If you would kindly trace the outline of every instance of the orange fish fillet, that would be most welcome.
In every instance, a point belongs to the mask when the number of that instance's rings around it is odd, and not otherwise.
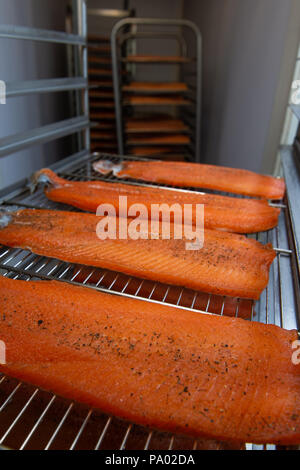
[[[288,331],[275,326],[231,318],[181,311],[177,308],[101,293],[88,288],[74,286],[54,281],[27,282],[0,277],[0,333],[7,350],[7,364],[0,366],[2,372],[120,417],[143,425],[202,438],[244,442],[290,444],[300,444],[300,366],[292,363],[292,344],[297,338],[296,330]]]
[[[7,225],[0,230],[0,242],[11,247],[28,248],[35,253],[60,259],[69,262],[105,268],[148,279],[187,287],[205,292],[257,300],[268,282],[269,268],[276,254],[270,245],[263,245],[256,241],[240,235],[205,230],[203,248],[196,250],[186,250],[186,239],[110,239],[100,240],[97,236],[96,231],[100,218],[95,215],[72,212],[37,210],[22,210],[5,217]],[[112,219],[117,222],[121,219]]]
[[[268,199],[282,199],[285,192],[285,185],[284,180],[265,175],[261,175],[247,170],[211,165],[182,162],[150,161],[125,161],[120,164],[115,165],[108,161],[99,161],[93,165],[95,170],[103,174],[113,170],[115,175],[121,178],[128,177],[140,180],[178,186],[187,187],[205,188],[240,194],[248,196],[260,197]]]
[[[215,195],[204,194],[151,187],[146,187],[98,181],[91,181],[77,182],[64,180],[47,168],[35,173],[34,182],[45,182],[48,186],[45,191],[46,196],[51,200],[68,204],[87,211],[96,212],[99,205],[105,203],[111,204],[115,207],[118,215],[119,196],[127,196],[128,207],[136,203],[143,203],[150,213],[152,204],[159,204],[166,203],[170,205],[178,204],[182,207],[186,204],[193,204],[193,213],[191,223],[195,225],[196,217],[196,204],[204,204],[204,212],[205,228],[216,229],[239,233],[251,233],[267,230],[277,225],[280,210],[268,205],[267,201],[261,200],[242,199]]]

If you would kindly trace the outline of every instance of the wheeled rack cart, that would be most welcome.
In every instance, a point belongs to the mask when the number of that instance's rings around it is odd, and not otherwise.
[[[193,22],[185,20],[153,19],[149,18],[125,18],[116,23],[112,29],[111,40],[113,76],[118,147],[119,154],[148,155],[159,155],[164,156],[173,155],[173,159],[184,156],[191,160],[200,162],[201,126],[201,35],[199,30]],[[145,38],[173,39],[178,41],[180,48],[180,55],[174,56],[123,54],[130,48],[124,48],[124,43],[128,41],[137,41]],[[180,82],[151,83],[147,82],[136,82],[134,78],[133,67],[129,70],[128,65],[150,67],[152,63],[158,66],[171,66],[177,65],[180,69]],[[189,54],[182,30],[185,29],[192,31],[195,45],[193,55]],[[138,112],[139,108],[145,109],[149,109],[166,108],[172,111],[166,115],[160,113],[141,116]],[[140,26],[162,27],[173,30],[161,32],[157,31],[137,31]],[[131,26],[130,33],[123,31],[126,26]],[[192,66],[193,70],[189,69],[185,71],[185,66]],[[192,75],[195,79],[192,85],[190,81]],[[184,108],[190,109],[184,113]],[[179,31],[174,31],[175,26]],[[128,114],[127,109],[131,108]]]

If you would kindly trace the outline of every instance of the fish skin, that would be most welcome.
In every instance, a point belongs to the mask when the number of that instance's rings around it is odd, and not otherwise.
[[[84,287],[79,287],[56,281],[21,281],[0,277],[0,336],[7,346],[7,365],[0,365],[0,371],[55,393],[133,422],[167,431],[189,435],[194,437],[230,441],[291,445],[300,443],[300,366],[291,363],[292,344],[297,338],[296,330],[287,331],[276,326],[234,318],[214,316],[180,310],[176,308],[103,293]]]
[[[122,161],[122,168],[117,174],[118,177],[128,177],[140,180],[184,187],[194,187],[218,190],[233,193],[249,196],[258,197],[274,200],[279,200],[283,198],[285,191],[285,184],[283,178],[275,178],[271,176],[259,174],[248,170],[196,163],[180,162],[171,162],[157,161]],[[94,171],[101,171],[101,161],[93,164]]]
[[[11,213],[11,222],[0,231],[0,243],[13,247],[28,249],[39,255],[48,256],[69,262],[104,268],[134,276],[170,284],[179,285],[203,292],[257,300],[267,285],[269,276],[269,269],[276,255],[270,244],[265,245],[241,235],[205,229],[203,247],[198,250],[186,250],[186,239],[112,239],[100,240],[95,232],[101,218],[93,214],[59,211],[26,209]]]
[[[143,203],[150,214],[152,204],[166,203],[170,205],[177,203],[182,204],[193,204],[193,211],[191,223],[195,226],[196,220],[196,204],[204,204],[204,220],[205,228],[214,229],[236,233],[254,233],[271,229],[277,225],[280,209],[269,206],[266,200],[243,199],[209,194],[201,194],[193,192],[183,192],[160,188],[146,187],[99,181],[92,181],[76,182],[64,180],[48,169],[44,169],[35,174],[35,181],[48,179],[48,185],[45,189],[46,196],[52,201],[65,203],[86,211],[95,212],[100,204],[109,203],[115,207],[118,216],[119,196],[127,196],[128,207],[136,203]]]

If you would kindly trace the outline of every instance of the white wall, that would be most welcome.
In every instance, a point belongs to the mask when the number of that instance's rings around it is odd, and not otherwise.
[[[13,81],[48,78],[59,78],[67,75],[67,69],[66,50],[65,46],[27,41],[6,39],[0,38],[0,80]],[[0,105],[0,137],[23,131],[70,117],[69,106],[66,92],[53,94],[39,95],[7,99],[7,103]],[[65,16],[66,0],[0,0],[0,16],[2,24],[10,24],[65,31]],[[0,187],[6,186],[30,174],[39,167],[45,166],[58,159],[69,154],[70,140],[66,138],[54,143],[34,147],[0,159]]]
[[[300,26],[300,2],[292,0],[184,0],[184,17],[196,21],[203,35],[203,159],[208,162],[224,165],[242,167],[259,171],[272,172],[276,156],[276,149],[279,142],[299,38]]]

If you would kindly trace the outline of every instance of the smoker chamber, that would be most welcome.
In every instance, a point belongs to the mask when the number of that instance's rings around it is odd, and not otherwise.
[[[202,441],[149,429],[105,415],[100,412],[0,374],[0,448],[19,449],[105,449],[113,450],[122,449],[134,450],[145,449],[185,450],[202,449],[224,449],[233,448],[229,444],[213,441]],[[269,284],[262,294],[260,300],[251,305],[251,321],[275,324],[288,329],[299,328],[299,216],[296,209],[300,199],[300,180],[297,165],[298,157],[295,150],[289,147],[282,150],[282,167],[287,185],[287,195],[284,200],[276,204],[282,208],[277,227],[267,232],[262,232],[251,236],[263,243],[271,242],[278,253],[271,267]],[[152,302],[175,305],[179,308],[210,313],[213,305],[214,311],[222,315],[226,308],[226,297],[208,295],[205,308],[199,302],[199,293],[188,289],[166,285],[131,277],[103,269],[84,267],[37,255],[25,250],[8,248],[0,245],[0,274],[15,279],[56,279],[67,282],[81,284],[117,295],[128,296]],[[82,153],[51,166],[53,170],[66,179],[77,181],[96,180],[117,181],[112,175],[102,176],[93,170],[92,163],[100,159],[109,159],[116,162],[123,160],[117,156]],[[75,210],[67,206],[49,201],[44,195],[42,188],[31,194],[28,187],[28,181],[23,181],[0,192],[0,202],[3,208],[38,208]],[[248,443],[246,449],[274,449],[275,445],[259,446]],[[121,179],[128,184],[146,185],[137,181]],[[239,317],[239,302],[234,316]]]

